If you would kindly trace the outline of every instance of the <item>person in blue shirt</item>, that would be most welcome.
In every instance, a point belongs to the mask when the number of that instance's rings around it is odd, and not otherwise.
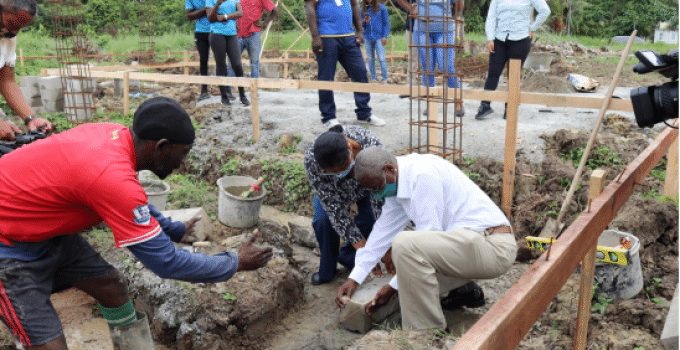
[[[195,21],[195,31],[194,35],[196,48],[199,54],[199,58],[200,66],[199,71],[201,76],[208,76],[208,62],[210,46],[209,42],[210,26],[206,13],[205,0],[185,0],[185,7],[187,19],[191,21]],[[206,84],[201,84],[201,92],[198,99],[200,101],[210,97]]]
[[[228,74],[226,59],[228,57],[234,72],[237,77],[243,77],[243,69],[241,59],[241,53],[237,35],[237,29],[236,20],[242,16],[242,8],[239,0],[206,0],[206,10],[210,24],[210,31],[209,42],[215,58],[216,64],[216,75],[226,77]],[[228,106],[231,104],[227,94],[228,88],[224,86],[220,86],[220,90],[222,98],[222,104]],[[244,87],[238,87],[241,102],[245,107],[250,104],[246,96]]]
[[[363,9],[362,14],[365,37],[365,47],[368,58],[368,62],[372,80],[376,81],[377,77],[375,65],[375,58],[376,52],[381,67],[382,77],[382,82],[387,83],[388,69],[385,54],[385,46],[390,33],[390,24],[388,11],[384,4],[380,3],[379,0],[365,0],[363,3]]]
[[[543,24],[550,14],[550,9],[545,0],[492,0],[490,4],[485,25],[485,29],[487,40],[487,47],[489,54],[489,62],[487,78],[484,86],[485,90],[496,90],[501,75],[508,59],[520,59],[523,64],[529,53],[534,32]],[[482,101],[475,119],[480,120],[486,119],[493,111],[490,105],[490,101]],[[535,8],[538,14],[532,24],[531,17]],[[506,115],[504,112],[504,120]]]
[[[362,22],[359,9],[358,0],[305,0],[305,7],[306,15],[312,40],[312,49],[316,56],[318,68],[318,81],[333,81],[335,76],[337,63],[341,64],[353,82],[368,83],[366,67],[360,47],[364,40]],[[336,118],[336,107],[332,90],[319,90],[319,107],[322,117],[322,122],[326,128],[330,129],[340,124]],[[384,126],[386,121],[372,115],[369,105],[370,93],[354,93],[356,107],[355,112],[358,120],[363,123],[376,126]]]
[[[451,88],[460,87],[460,81],[452,75],[455,73],[454,31],[454,17],[456,12],[462,13],[464,6],[464,1],[458,0],[418,0],[415,6],[410,5],[406,0],[397,0],[400,7],[407,8],[411,7],[411,17],[415,18],[414,26],[413,41],[418,50],[422,73],[422,85],[433,87],[435,82],[435,68],[446,75],[447,86]]]

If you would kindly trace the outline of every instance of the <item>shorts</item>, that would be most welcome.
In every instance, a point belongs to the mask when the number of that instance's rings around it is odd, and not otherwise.
[[[14,259],[0,259],[0,318],[17,339],[26,347],[45,344],[57,338],[63,334],[59,318],[50,301],[50,294],[69,288],[79,281],[104,277],[116,273],[116,269],[103,259],[85,239],[77,234],[52,238],[48,251],[38,259],[31,261],[22,261]]]

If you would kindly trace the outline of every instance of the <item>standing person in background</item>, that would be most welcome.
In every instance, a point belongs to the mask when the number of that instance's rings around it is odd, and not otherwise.
[[[270,0],[242,0],[241,5],[243,9],[243,16],[237,20],[237,28],[239,41],[240,53],[247,49],[250,62],[251,73],[251,77],[255,78],[259,77],[259,59],[261,48],[260,32],[262,28],[266,28],[271,21],[278,18],[278,12],[274,3]],[[271,14],[264,20],[261,18],[265,10]]]
[[[11,109],[22,119],[24,123],[31,131],[39,129],[45,132],[51,132],[53,127],[49,121],[41,118],[35,118],[32,109],[24,97],[15,79],[16,50],[17,34],[23,28],[31,24],[37,13],[37,4],[35,0],[0,0],[0,92]],[[15,140],[15,134],[22,132],[11,121],[0,119],[0,140]],[[6,117],[0,109],[0,118]]]
[[[388,11],[384,4],[380,3],[379,0],[364,0],[363,5],[362,14],[365,37],[365,47],[372,80],[377,82],[377,77],[375,65],[375,58],[376,52],[381,67],[382,77],[381,83],[387,83],[388,69],[385,54],[385,46],[390,33],[390,23]]]
[[[211,26],[211,32],[209,38],[210,43],[216,62],[216,75],[226,77],[228,72],[226,61],[227,55],[237,78],[243,76],[243,70],[237,35],[236,19],[240,18],[243,14],[239,0],[206,0],[206,10]],[[229,87],[220,86],[223,105],[229,106],[231,103],[228,97]],[[241,102],[245,107],[250,104],[246,96],[244,87],[238,87]]]
[[[318,81],[333,81],[335,76],[337,63],[341,64],[353,82],[368,83],[365,63],[363,59],[360,46],[364,42],[362,21],[359,11],[358,0],[305,0],[305,7],[306,15],[312,40],[312,48],[316,56],[318,68]],[[360,123],[377,126],[385,126],[385,121],[372,115],[370,105],[370,93],[360,93],[354,92],[354,96],[356,108],[355,113]],[[332,90],[319,90],[319,108],[324,126],[329,129],[340,124],[336,118],[336,107]]]
[[[544,0],[492,0],[489,7],[485,27],[487,39],[487,49],[489,53],[489,63],[487,79],[484,86],[485,90],[496,90],[501,75],[508,59],[520,59],[523,64],[530,51],[533,34],[545,21],[550,14],[550,9]],[[490,101],[482,101],[475,119],[480,120],[486,119],[493,111],[490,105]],[[531,16],[534,9],[539,13],[531,24]],[[504,111],[504,120],[506,115]]]
[[[434,87],[434,72],[437,66],[440,72],[448,73],[447,84],[449,88],[460,87],[460,82],[453,77],[455,70],[454,63],[455,53],[453,48],[454,40],[454,23],[453,18],[456,12],[462,13],[464,6],[464,1],[460,0],[417,0],[417,6],[412,6],[405,0],[397,0],[400,7],[405,8],[411,7],[411,17],[416,18],[414,25],[413,41],[418,47],[419,56],[422,72],[422,85]],[[429,20],[418,19],[417,16],[426,16],[430,16]],[[440,45],[448,45],[448,48],[436,47]],[[444,68],[444,61],[447,61],[447,69]]]
[[[191,21],[195,21],[195,30],[194,35],[196,48],[199,54],[199,58],[200,66],[199,71],[201,76],[208,76],[208,63],[210,46],[209,42],[210,26],[206,12],[205,0],[185,0],[185,7],[187,19]],[[206,84],[201,84],[201,92],[198,98],[198,101],[204,100],[210,97],[210,95]]]

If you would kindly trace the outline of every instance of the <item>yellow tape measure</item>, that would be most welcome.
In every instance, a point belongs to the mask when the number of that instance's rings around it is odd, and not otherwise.
[[[617,248],[598,245],[596,248],[596,262],[627,266],[629,261],[628,249],[622,248]],[[550,244],[551,238],[528,236],[525,239],[527,248],[536,250],[542,252],[544,252]],[[554,242],[557,240],[553,239],[551,240]]]

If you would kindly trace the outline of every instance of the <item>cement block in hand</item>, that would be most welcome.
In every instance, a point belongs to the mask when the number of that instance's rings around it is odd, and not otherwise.
[[[678,350],[679,346],[679,340],[678,336],[679,330],[678,324],[679,320],[678,313],[679,311],[678,288],[676,285],[676,289],[674,295],[665,323],[662,333],[661,337],[661,341],[663,345],[666,350]]]
[[[174,221],[186,222],[195,217],[202,217],[199,221],[194,224],[193,239],[195,241],[204,241],[207,235],[213,231],[214,227],[207,214],[202,207],[199,207],[186,209],[172,210],[161,211],[165,217],[170,217]]]
[[[372,316],[365,313],[365,306],[370,303],[380,288],[389,283],[393,276],[383,276],[364,283],[355,292],[351,299],[347,300],[345,307],[340,311],[340,323],[343,328],[353,331],[364,333],[368,332],[374,325],[383,321],[389,316],[399,309],[399,303],[396,295],[386,304],[376,310]]]

